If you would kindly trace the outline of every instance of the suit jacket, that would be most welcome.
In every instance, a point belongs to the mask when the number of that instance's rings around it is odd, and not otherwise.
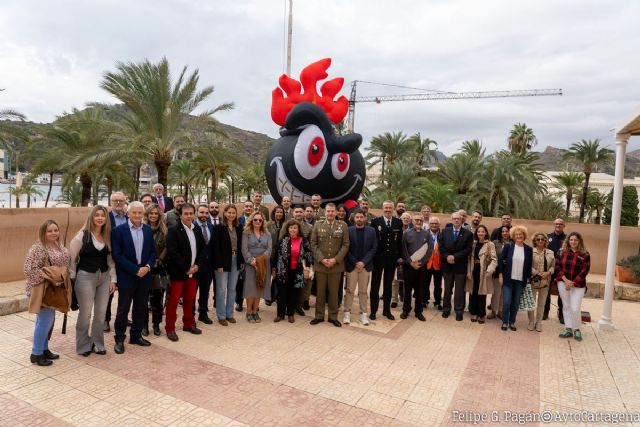
[[[231,271],[232,263],[232,257],[231,242],[226,224],[220,224],[214,228],[213,266],[214,270],[220,268],[227,272]],[[236,254],[237,268],[239,270],[244,261],[241,248],[242,240],[242,227],[236,227],[235,230],[237,238],[237,250]]]
[[[262,205],[254,205],[254,211],[259,211],[263,216],[263,218],[265,222],[270,220],[269,211],[269,210],[266,206]]]
[[[355,268],[355,264],[360,261],[364,262],[366,271],[371,271],[373,267],[373,261],[377,248],[377,240],[375,230],[369,226],[364,226],[364,247],[362,259],[358,259],[356,256],[358,240],[357,239],[357,230],[356,226],[351,226],[349,229],[349,248],[345,258],[345,272],[352,272]]]
[[[187,271],[191,268],[192,251],[184,225],[181,221],[169,229],[167,235],[167,269],[172,281],[183,281],[188,278]],[[199,270],[206,267],[205,242],[200,227],[196,224],[193,228],[196,244],[196,251],[195,262]]]
[[[111,224],[111,228],[113,231],[116,227],[116,222],[114,213],[111,211],[109,211],[109,219]],[[128,221],[128,216],[126,212],[125,213],[125,217]]]
[[[134,244],[129,224],[128,222],[115,228],[112,232],[111,238],[112,248],[112,256],[116,264],[117,286],[124,288],[131,288],[136,286],[140,283],[151,283],[152,277],[150,273],[141,278],[136,275],[140,268],[144,266],[154,267],[156,260],[156,252],[152,229],[146,224],[142,224],[143,236],[143,244],[141,262],[137,262]]]
[[[463,227],[460,228],[458,238],[454,240],[454,228],[453,226],[444,228],[440,233],[438,239],[439,250],[442,257],[442,265],[441,269],[444,273],[467,274],[468,260],[469,254],[471,253],[473,241],[473,235],[471,231]],[[454,264],[449,264],[446,258],[450,255],[454,255]]]
[[[383,216],[379,216],[371,221],[371,227],[376,231],[377,245],[377,249],[375,257],[376,262],[380,262],[386,259],[392,259],[394,262],[401,258],[402,226],[402,221],[398,218],[392,216],[391,223],[391,228],[387,227],[386,220]]]
[[[348,251],[349,243],[349,236],[347,224],[345,222],[335,219],[331,225],[325,220],[316,222],[312,231],[310,243],[315,258],[314,271],[322,273],[339,273],[344,271],[344,258]],[[322,259],[330,259],[332,258],[336,259],[336,264],[329,268],[325,267],[321,262]]]
[[[426,243],[427,245],[427,250],[419,261],[419,267],[424,268],[433,251],[434,247],[433,241],[427,231],[422,229],[418,230],[411,228],[404,232],[402,237],[401,254],[405,264],[404,269],[413,267],[410,266],[411,260],[411,256]]]
[[[512,266],[515,247],[515,242],[511,242],[510,244],[504,246],[501,255],[501,260],[503,280],[503,285],[509,285],[511,281]],[[523,268],[523,282],[526,284],[531,276],[533,256],[533,248],[525,243],[524,246],[524,252],[525,256]]]
[[[209,234],[209,241],[205,244],[204,253],[206,261],[203,267],[208,269],[213,269],[213,264],[214,242],[215,226],[212,225],[209,220],[206,223]],[[195,224],[202,228],[202,225],[197,221],[195,221]],[[201,271],[202,267],[199,267]]]
[[[220,216],[216,217],[217,219],[217,224],[214,224],[213,221],[213,217],[210,216],[208,220],[209,224],[213,225],[214,227],[219,224],[222,223],[222,218]]]
[[[174,207],[173,199],[170,197],[166,196],[162,196],[164,205],[164,211],[165,213],[173,209]],[[154,203],[160,204],[159,203],[158,197],[154,195]]]

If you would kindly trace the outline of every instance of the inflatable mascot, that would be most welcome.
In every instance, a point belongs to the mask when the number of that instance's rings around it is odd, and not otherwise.
[[[280,137],[268,153],[265,165],[265,174],[270,192],[275,201],[279,204],[284,196],[290,196],[292,204],[309,204],[313,194],[321,194],[323,202],[344,203],[350,208],[354,207],[364,184],[366,170],[364,160],[359,150],[362,140],[360,134],[337,135],[332,124],[339,124],[348,112],[348,100],[344,95],[333,101],[345,82],[343,78],[334,78],[323,83],[318,94],[316,84],[328,76],[326,72],[332,61],[327,58],[311,64],[302,70],[299,82],[283,74],[279,79],[279,86],[272,91],[271,115],[274,122],[280,126]]]

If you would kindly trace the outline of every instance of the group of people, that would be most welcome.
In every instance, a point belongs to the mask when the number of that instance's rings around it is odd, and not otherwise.
[[[511,224],[511,215],[502,215],[502,225],[489,233],[480,212],[473,212],[470,225],[466,223],[466,211],[456,211],[444,227],[427,205],[416,216],[406,212],[404,203],[383,202],[382,216],[374,217],[369,211],[369,201],[364,198],[355,209],[331,203],[322,204],[321,195],[313,195],[308,206],[293,205],[287,196],[271,210],[262,204],[262,194],[255,191],[239,212],[233,203],[221,209],[217,201],[193,206],[182,196],[166,197],[162,184],[155,184],[153,192],[127,204],[124,194],[117,191],[110,196],[111,210],[97,204],[91,210],[82,229],[70,240],[68,249],[61,243],[59,226],[51,219],[40,226],[38,241],[30,248],[25,261],[26,291],[31,298],[30,311],[37,313],[31,361],[45,367],[59,356],[49,351],[48,342],[55,317],[54,310],[41,304],[42,292],[32,292],[42,285],[41,271],[46,265],[67,266],[79,308],[76,326],[76,352],[84,356],[106,354],[104,333],[110,331],[111,301],[117,289],[117,310],[114,323],[115,353],[123,354],[129,325],[129,344],[149,346],[149,317],[154,335],[160,336],[162,319],[168,340],[179,341],[176,325],[178,307],[182,305],[182,331],[198,335],[202,333],[196,322],[213,323],[208,313],[211,288],[217,322],[224,327],[236,323],[234,312],[245,311],[246,322],[261,323],[260,302],[278,303],[274,322],[295,322],[295,315],[305,315],[312,294],[316,295],[312,326],[326,320],[338,328],[352,322],[351,309],[357,292],[359,322],[365,326],[376,320],[382,299],[382,316],[395,321],[391,309],[402,303],[400,318],[406,319],[412,312],[419,321],[427,321],[423,313],[431,300],[444,319],[453,313],[460,322],[467,307],[473,322],[485,323],[487,319],[500,318],[503,330],[514,330],[522,291],[530,285],[538,308],[528,312],[528,329],[540,331],[549,312],[551,288],[556,286],[559,294],[559,317],[566,327],[560,337],[582,340],[580,308],[589,269],[589,256],[580,233],[564,234],[564,221],[556,218],[552,234],[536,233],[527,245],[527,228]],[[342,305],[342,322],[337,320]]]

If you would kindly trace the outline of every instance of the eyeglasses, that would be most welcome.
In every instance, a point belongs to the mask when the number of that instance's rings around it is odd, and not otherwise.
[[[418,223],[422,223],[424,221],[419,219],[414,219],[413,221]]]
[[[125,203],[125,200],[112,200],[112,203]]]

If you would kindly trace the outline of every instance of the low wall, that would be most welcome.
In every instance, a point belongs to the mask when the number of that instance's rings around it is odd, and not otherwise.
[[[0,209],[0,282],[7,282],[23,279],[23,269],[24,257],[28,249],[37,239],[37,231],[40,224],[47,219],[53,219],[57,221],[61,229],[62,238],[65,243],[81,228],[90,208],[32,208],[30,209]],[[583,235],[587,248],[591,254],[591,271],[596,274],[605,274],[609,234],[609,225],[600,225],[568,223],[565,232],[578,231]],[[618,259],[631,255],[640,253],[640,227],[621,227],[618,245]],[[539,231],[548,233],[553,230],[553,222],[546,221],[518,220],[514,219],[513,223],[524,225],[528,228],[530,234]],[[483,223],[491,230],[500,225],[500,218],[484,218]],[[434,214],[440,218],[443,225],[449,222],[449,215]],[[380,215],[381,210],[372,210],[373,214]]]

